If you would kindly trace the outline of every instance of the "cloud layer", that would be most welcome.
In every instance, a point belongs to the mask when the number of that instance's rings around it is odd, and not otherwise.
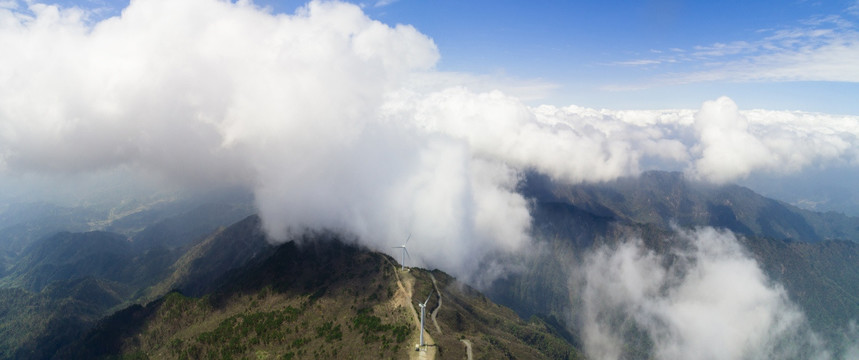
[[[390,26],[368,18],[358,6],[336,2],[312,2],[291,15],[270,13],[248,2],[147,0],[132,2],[119,16],[92,22],[87,11],[32,3],[0,6],[0,169],[5,174],[75,174],[127,167],[189,187],[240,185],[253,189],[267,231],[278,240],[308,228],[326,228],[348,232],[373,249],[389,250],[412,232],[410,247],[416,265],[439,267],[468,279],[497,253],[517,251],[528,243],[531,220],[527,201],[515,191],[523,171],[537,170],[565,182],[604,181],[654,168],[680,169],[705,180],[724,183],[757,172],[796,172],[812,166],[857,165],[859,142],[858,118],[794,112],[742,111],[728,97],[705,103],[700,110],[630,111],[598,110],[578,107],[526,106],[520,99],[497,91],[474,90],[475,76],[440,73],[433,68],[440,55],[433,41],[409,25]],[[460,77],[464,86],[451,86]]]
[[[172,1],[133,1],[121,16],[90,24],[85,11],[38,4],[0,9],[0,40],[5,46],[0,62],[0,164],[5,173],[78,173],[129,166],[190,187],[238,184],[252,188],[267,230],[276,240],[307,229],[325,228],[348,232],[375,249],[387,250],[413,232],[410,248],[417,265],[444,267],[460,274],[474,274],[484,254],[517,249],[526,241],[530,220],[525,200],[514,191],[519,174],[502,162],[476,158],[467,143],[451,137],[418,129],[407,119],[388,119],[380,113],[388,93],[402,87],[405,79],[415,72],[431,71],[439,56],[433,41],[410,26],[389,26],[367,18],[358,6],[335,2],[311,2],[293,15],[270,14],[246,2],[232,3],[212,0]]]
[[[828,359],[832,356],[821,339],[809,329],[806,319],[797,306],[790,301],[784,289],[768,280],[753,258],[746,254],[733,234],[708,228],[682,233],[669,254],[657,254],[645,248],[639,240],[630,240],[614,249],[600,248],[591,253],[581,270],[583,287],[582,333],[586,350],[592,358],[617,359],[624,357],[625,344],[638,343],[640,352],[649,352],[657,359],[687,359],[691,354],[700,359]],[[845,350],[851,353],[858,349],[855,344]]]

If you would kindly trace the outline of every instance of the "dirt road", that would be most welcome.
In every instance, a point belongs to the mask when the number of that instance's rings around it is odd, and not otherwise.
[[[436,346],[426,346],[419,351],[415,351],[415,345],[419,344],[420,330],[420,320],[419,315],[415,307],[411,302],[413,289],[415,278],[408,273],[408,269],[404,271],[394,265],[394,269],[397,279],[398,289],[394,295],[392,302],[395,307],[401,306],[407,309],[412,316],[414,327],[417,330],[411,338],[409,346],[410,359],[432,360],[436,358]],[[429,333],[424,331],[424,340],[426,344],[434,345],[435,343]]]

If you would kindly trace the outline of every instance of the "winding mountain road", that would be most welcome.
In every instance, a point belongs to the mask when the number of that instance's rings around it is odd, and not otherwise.
[[[414,283],[416,279],[406,271],[402,271],[394,264],[388,261],[392,267],[397,280],[398,290],[395,296],[395,302],[400,306],[404,306],[408,308],[416,325],[419,327],[420,323],[417,313],[411,303],[412,294]],[[438,306],[432,311],[431,316],[437,335],[441,335],[442,331],[437,321],[437,315],[442,306],[443,298],[436,279],[432,273],[428,273],[432,281],[435,291],[438,295]],[[420,351],[411,352],[409,357],[412,359],[435,359],[437,353],[435,345],[431,345]],[[465,345],[467,358],[469,360],[473,359],[472,343],[467,338],[459,340]],[[430,344],[434,343],[429,333],[425,333],[426,343]]]
[[[443,333],[442,332],[437,322],[437,316],[438,312],[442,306],[442,297],[441,292],[438,287],[437,282],[434,276],[430,272],[429,274],[436,292],[438,295],[438,305],[433,311],[431,315],[432,320],[439,335]],[[467,358],[468,360],[472,360],[473,358],[472,343],[467,339],[461,339],[460,341],[465,345]]]
[[[403,307],[407,309],[411,315],[412,320],[415,326],[420,329],[420,320],[417,312],[412,303],[412,298],[415,278],[409,274],[408,270],[404,271],[388,260],[391,265],[397,281],[398,288],[392,300],[392,305],[396,307]],[[412,360],[434,360],[437,354],[437,350],[435,346],[427,346],[420,351],[409,351],[409,358]],[[434,344],[434,341],[428,332],[424,334],[426,344]],[[415,334],[413,339],[417,341],[419,329]]]
[[[462,339],[461,342],[465,344],[466,347],[467,357],[468,360],[473,360],[472,345],[470,341],[466,339]]]
[[[438,295],[438,305],[433,311],[431,315],[432,320],[438,333],[439,334],[443,334],[437,322],[437,314],[442,305],[442,296],[437,284],[435,277],[429,272],[435,291]]]

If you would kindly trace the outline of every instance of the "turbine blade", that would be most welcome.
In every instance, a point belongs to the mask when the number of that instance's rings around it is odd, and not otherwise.
[[[434,289],[432,289],[425,302],[423,303],[424,305],[425,306],[428,302],[430,298],[434,291]]]
[[[409,233],[409,234],[406,241],[405,241],[404,245],[407,244],[410,239],[411,235],[411,233]]]
[[[403,248],[405,253],[409,259],[411,259],[410,255],[406,247],[405,246],[401,247]]]

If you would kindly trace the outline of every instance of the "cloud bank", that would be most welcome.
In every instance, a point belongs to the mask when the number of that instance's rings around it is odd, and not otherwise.
[[[253,190],[266,230],[277,240],[312,227],[348,232],[373,249],[389,251],[411,232],[410,249],[417,265],[442,268],[469,280],[498,252],[514,252],[528,245],[531,219],[527,200],[515,191],[523,171],[536,170],[564,182],[599,182],[653,168],[680,169],[707,181],[726,182],[757,172],[796,172],[812,166],[856,165],[859,133],[858,118],[796,112],[742,111],[728,97],[705,103],[700,110],[622,111],[547,106],[529,107],[519,98],[497,91],[474,89],[475,76],[463,75],[463,86],[452,85],[459,75],[439,72],[433,68],[441,55],[432,40],[409,25],[390,26],[368,18],[358,6],[336,2],[311,2],[293,14],[273,14],[248,2],[147,0],[133,2],[118,16],[94,22],[86,10],[33,3],[5,4],[0,10],[0,170],[4,174],[76,174],[128,167],[188,187],[242,185]]]
[[[753,259],[744,250],[732,233],[704,228],[681,233],[669,254],[659,255],[645,248],[640,240],[630,240],[614,249],[600,248],[591,253],[582,268],[583,291],[582,333],[586,350],[591,357],[601,359],[617,359],[650,353],[655,359],[687,359],[691,354],[700,359],[829,359],[833,357],[826,345],[810,328],[801,310],[791,302],[782,287],[769,281]],[[856,343],[846,348],[846,357],[856,353],[859,348]],[[624,345],[638,343],[637,348]]]
[[[525,199],[514,192],[519,174],[504,163],[475,157],[467,143],[442,134],[424,132],[411,124],[411,119],[388,119],[380,113],[388,93],[401,88],[411,73],[431,71],[439,56],[433,41],[408,25],[389,26],[368,18],[358,6],[335,2],[311,2],[292,15],[271,14],[248,2],[154,0],[132,2],[120,16],[89,24],[86,11],[38,4],[0,9],[0,42],[5,45],[0,64],[0,166],[6,174],[31,173],[69,174],[129,166],[190,187],[238,184],[252,188],[267,231],[276,240],[307,229],[326,228],[348,232],[375,249],[386,250],[413,232],[410,248],[418,265],[443,267],[460,274],[474,274],[483,256],[495,251],[514,251],[526,241],[530,220]]]

